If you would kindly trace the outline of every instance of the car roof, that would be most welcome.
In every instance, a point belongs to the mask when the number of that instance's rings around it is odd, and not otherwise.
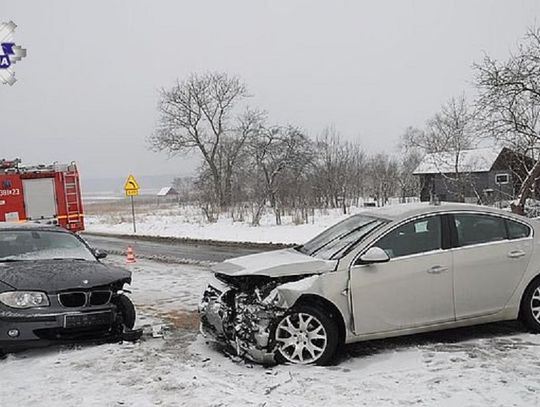
[[[435,213],[442,213],[458,211],[463,211],[483,213],[489,213],[497,215],[502,215],[522,220],[528,220],[528,218],[512,213],[512,212],[491,207],[469,204],[442,202],[439,204],[431,204],[427,202],[392,205],[362,212],[364,214],[387,219],[393,221],[401,220],[420,215]]]

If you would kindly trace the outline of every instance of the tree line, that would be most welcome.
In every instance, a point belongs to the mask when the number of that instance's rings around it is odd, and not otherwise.
[[[148,140],[152,149],[173,154],[198,153],[202,162],[185,197],[199,204],[210,222],[216,220],[220,212],[236,207],[249,208],[252,224],[258,224],[265,209],[272,208],[277,225],[286,211],[297,210],[304,222],[313,208],[342,208],[345,214],[348,206],[359,203],[359,198],[370,197],[379,205],[384,205],[391,196],[404,198],[419,195],[420,184],[413,172],[425,153],[450,152],[456,170],[444,176],[461,191],[469,181],[460,168],[462,152],[486,142],[508,147],[535,160],[522,182],[517,201],[512,208],[517,212],[521,212],[540,174],[540,162],[538,158],[540,135],[540,31],[532,27],[505,61],[497,61],[486,55],[483,60],[473,65],[473,81],[476,93],[470,103],[464,96],[451,98],[423,127],[411,127],[405,130],[400,142],[400,154],[392,155],[386,152],[367,154],[358,141],[345,141],[334,127],[328,127],[312,139],[300,127],[290,124],[275,124],[270,122],[267,113],[249,106],[247,86],[239,77],[220,72],[194,73],[167,89],[161,89],[158,106],[159,118],[155,131]]]
[[[358,142],[345,141],[334,127],[325,128],[315,139],[311,138],[300,128],[291,124],[281,125],[270,123],[265,112],[251,108],[246,102],[248,95],[245,84],[237,77],[222,73],[191,74],[172,88],[162,90],[159,104],[160,118],[159,125],[149,141],[156,150],[177,153],[197,152],[201,158],[201,164],[194,179],[186,185],[186,180],[178,180],[176,186],[186,200],[199,203],[209,221],[215,221],[222,211],[241,207],[250,211],[252,224],[258,225],[267,206],[273,211],[276,223],[280,224],[285,211],[297,211],[302,222],[307,222],[310,211],[314,208],[341,208],[344,212],[361,197],[371,196],[380,206],[402,189],[404,196],[416,193],[414,179],[410,178],[411,185],[401,183],[402,162],[386,153],[370,156],[364,152]]]

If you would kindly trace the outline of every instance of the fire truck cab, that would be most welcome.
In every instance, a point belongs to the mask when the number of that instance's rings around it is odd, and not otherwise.
[[[84,219],[79,175],[75,163],[43,165],[24,167],[19,159],[8,161],[0,158],[0,222],[35,222],[54,225],[59,225],[71,231],[75,232],[84,230]]]

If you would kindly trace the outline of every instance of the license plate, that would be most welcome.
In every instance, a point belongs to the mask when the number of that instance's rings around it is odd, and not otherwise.
[[[64,316],[64,328],[79,328],[102,325],[110,325],[112,321],[112,313],[108,311],[104,312],[79,314],[67,315]]]

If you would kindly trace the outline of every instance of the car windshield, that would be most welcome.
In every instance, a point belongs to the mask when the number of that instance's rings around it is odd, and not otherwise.
[[[389,221],[384,219],[362,215],[354,215],[344,220],[329,228],[314,238],[298,248],[299,251],[305,254],[329,260],[332,259],[338,259],[347,253],[348,249],[357,242],[365,237],[374,230]]]
[[[68,233],[51,231],[23,230],[14,231],[0,231],[0,262],[35,260],[68,259],[73,259],[91,261],[97,261],[95,257],[87,247],[75,236]]]

